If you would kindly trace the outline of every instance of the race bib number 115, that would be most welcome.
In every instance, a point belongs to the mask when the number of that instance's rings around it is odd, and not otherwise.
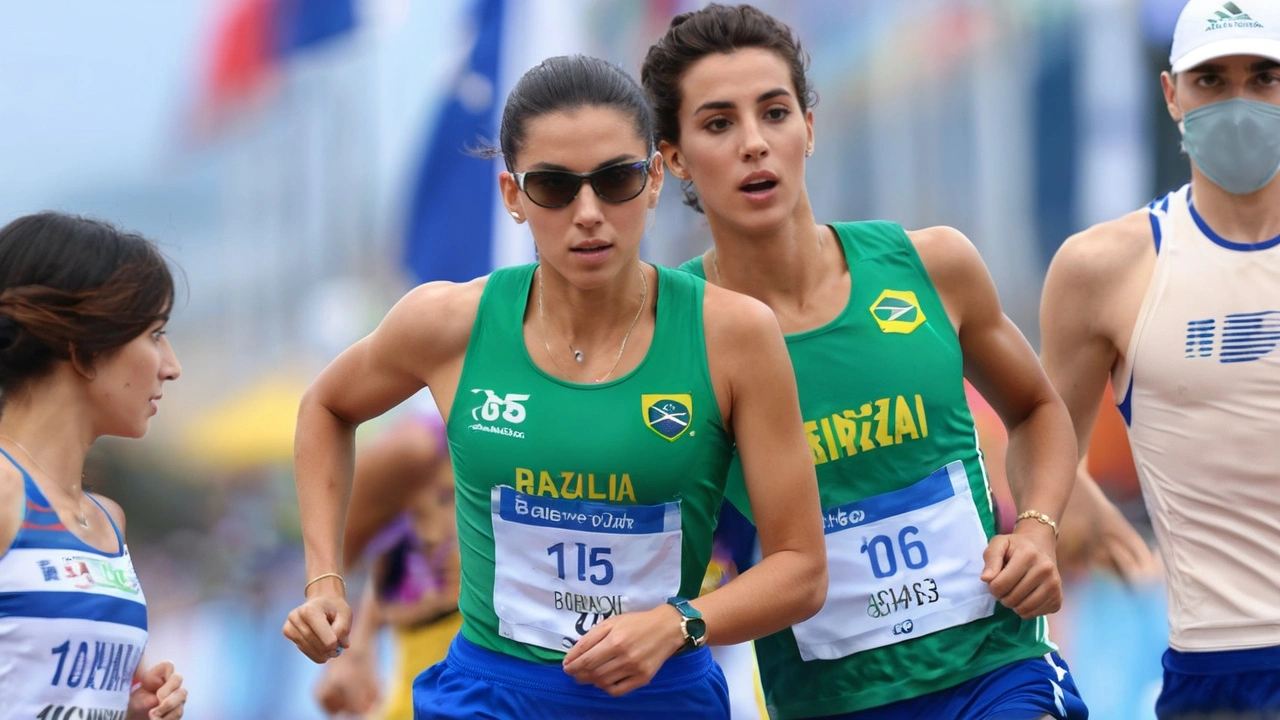
[[[595,624],[617,613],[652,609],[680,591],[682,531],[678,501],[654,505],[619,505],[533,496],[500,485],[491,491],[495,546],[494,606],[498,616],[500,634],[516,641],[565,652]]]

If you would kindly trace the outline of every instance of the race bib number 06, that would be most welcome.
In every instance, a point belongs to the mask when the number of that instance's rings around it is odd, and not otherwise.
[[[817,615],[792,627],[803,660],[835,659],[961,625],[993,614],[995,601],[980,578],[987,538],[975,506],[963,463],[956,460],[906,488],[826,510],[824,520],[830,580],[826,603]]]
[[[597,623],[619,613],[652,609],[679,592],[681,573],[681,532],[679,502],[656,505],[621,505],[540,497],[521,493],[508,486],[497,486],[491,492],[495,550],[494,603],[501,635],[515,641],[564,652]]]

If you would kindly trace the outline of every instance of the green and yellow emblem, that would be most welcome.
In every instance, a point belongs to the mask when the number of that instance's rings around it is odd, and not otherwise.
[[[869,309],[871,313],[883,333],[910,334],[925,321],[926,317],[914,292],[885,289]]]

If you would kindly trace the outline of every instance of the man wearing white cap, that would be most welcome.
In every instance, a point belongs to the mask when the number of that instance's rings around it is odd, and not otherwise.
[[[1190,0],[1177,21],[1170,62],[1161,79],[1169,114],[1179,125],[1191,167],[1191,182],[1136,212],[1089,229],[1069,239],[1058,251],[1046,279],[1041,310],[1044,367],[1070,409],[1083,453],[1108,375],[1127,423],[1133,454],[1166,570],[1170,628],[1163,687],[1156,709],[1160,718],[1257,716],[1280,708],[1280,179],[1280,0]],[[1115,512],[1087,478],[1077,488],[1095,518]]]

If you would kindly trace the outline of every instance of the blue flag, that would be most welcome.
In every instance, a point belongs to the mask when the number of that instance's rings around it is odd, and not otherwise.
[[[493,205],[497,192],[492,161],[473,157],[466,152],[481,139],[496,141],[499,106],[497,94],[504,7],[504,0],[477,0],[475,9],[478,32],[468,63],[456,79],[427,148],[409,205],[405,256],[407,267],[419,282],[435,280],[464,281],[487,274],[492,268]]]
[[[276,53],[282,57],[294,52],[312,47],[352,31],[356,24],[354,0],[276,0],[274,24]]]

